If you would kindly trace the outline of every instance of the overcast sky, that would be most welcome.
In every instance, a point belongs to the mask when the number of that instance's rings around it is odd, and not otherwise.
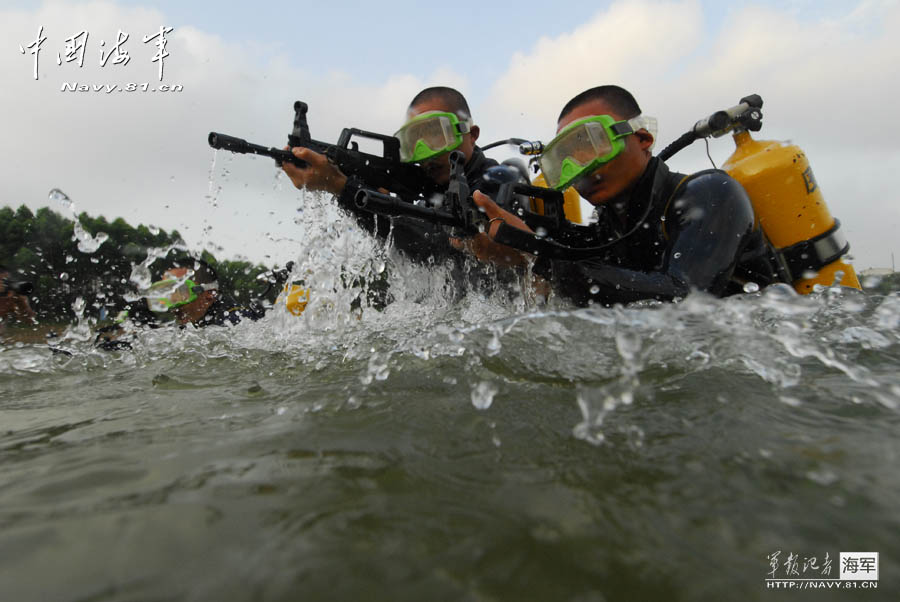
[[[293,100],[307,101],[312,137],[333,143],[344,126],[391,133],[399,126],[411,96],[427,85],[451,85],[466,93],[485,142],[512,136],[550,140],[555,130],[555,115],[570,97],[591,86],[612,82],[632,90],[646,114],[659,118],[659,149],[712,111],[732,105],[745,95],[758,92],[765,100],[762,139],[791,140],[805,149],[832,212],[843,224],[857,268],[889,267],[897,245],[900,204],[891,173],[900,163],[900,123],[893,106],[898,96],[900,1],[812,2],[593,1],[435,4],[416,2],[268,2],[256,5],[234,2],[67,1],[38,3],[6,0],[0,4],[0,54],[2,135],[0,205],[62,208],[47,201],[50,189],[63,189],[81,212],[179,230],[192,248],[221,244],[216,255],[282,264],[293,258],[298,243],[301,196],[267,159],[218,155],[212,171],[213,153],[206,141],[209,130],[229,133],[270,146],[283,146],[291,127]],[[668,162],[679,172],[710,166],[701,142]],[[87,31],[83,62],[66,60],[66,39]],[[161,82],[155,40],[142,41],[169,26]],[[734,149],[729,137],[711,141],[711,154],[719,165]],[[121,47],[131,58],[127,64],[115,64],[114,45],[120,29],[130,37]],[[31,48],[41,26],[45,39],[38,55],[38,80]],[[60,90],[73,82],[105,88],[98,93]],[[162,84],[184,87],[178,92],[148,91]],[[101,51],[110,56],[101,68]]]

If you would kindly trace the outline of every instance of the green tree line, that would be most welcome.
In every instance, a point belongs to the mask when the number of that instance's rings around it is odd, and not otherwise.
[[[120,217],[110,223],[102,216],[94,218],[82,212],[78,217],[82,229],[93,237],[102,232],[109,236],[93,253],[80,251],[73,221],[45,207],[33,212],[23,204],[16,211],[7,206],[0,209],[0,263],[10,270],[12,279],[32,282],[34,289],[29,301],[40,318],[57,321],[72,321],[75,317],[74,307],[83,303],[85,317],[113,316],[125,305],[125,296],[135,295],[136,287],[130,280],[133,266],[145,261],[149,249],[167,248],[184,242],[176,229],[168,232],[141,224],[134,228]],[[265,266],[244,261],[219,261],[209,251],[203,251],[200,257],[216,270],[220,289],[234,296],[240,302],[247,302],[263,293],[267,287],[256,277],[271,270]],[[175,259],[186,255],[185,251],[174,251],[150,265],[151,275],[155,281]],[[266,295],[271,301],[278,291],[270,289]]]
[[[900,272],[895,272],[880,277],[861,279],[864,289],[868,292],[880,294],[888,294],[894,291],[900,290]]]

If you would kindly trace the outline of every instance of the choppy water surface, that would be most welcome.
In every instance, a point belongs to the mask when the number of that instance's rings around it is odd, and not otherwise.
[[[351,289],[339,275],[319,280],[309,308],[300,319],[275,310],[261,322],[203,331],[164,329],[139,333],[130,352],[102,352],[75,335],[67,343],[76,355],[51,354],[44,345],[6,345],[0,353],[0,592],[3,600],[646,600],[893,599],[900,574],[900,473],[896,471],[900,394],[900,298],[833,289],[802,299],[779,289],[722,301],[696,296],[676,305],[580,310],[536,307],[528,301],[428,295],[441,275],[387,260],[397,300],[384,311],[342,311]],[[823,558],[844,551],[880,552],[880,590],[801,593],[766,590],[769,553]],[[305,268],[330,261],[378,274],[384,256],[351,252],[333,231],[335,243],[326,249],[309,240]]]

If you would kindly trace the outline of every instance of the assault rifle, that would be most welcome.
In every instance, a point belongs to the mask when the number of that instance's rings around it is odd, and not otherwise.
[[[355,177],[374,189],[383,188],[393,191],[401,198],[409,202],[434,193],[440,190],[420,166],[401,162],[398,138],[353,128],[344,128],[336,144],[325,143],[311,138],[306,116],[308,105],[300,100],[293,103],[295,112],[292,131],[288,138],[288,146],[307,148],[324,155],[349,178]],[[208,140],[210,147],[236,153],[261,155],[273,158],[279,163],[289,162],[302,168],[308,167],[308,163],[294,156],[290,151],[254,144],[239,138],[211,131]],[[360,152],[358,143],[352,140],[354,136],[382,142],[382,155]]]
[[[562,192],[547,188],[512,182],[501,184],[494,200],[498,205],[519,216],[535,233],[529,233],[502,223],[495,237],[497,242],[540,256],[562,259],[579,259],[597,255],[603,247],[573,247],[558,241],[583,239],[590,229],[567,220],[564,211],[564,198]],[[408,216],[456,228],[470,235],[483,231],[487,226],[486,216],[474,203],[463,171],[464,157],[460,151],[450,153],[451,174],[450,183],[439,207],[423,199],[413,203],[397,197],[367,188],[360,188],[353,199],[357,208],[385,216]],[[542,204],[542,213],[530,210],[538,199]]]
[[[2,283],[4,292],[9,291],[20,295],[27,296],[31,295],[34,289],[34,285],[30,282],[26,281],[12,281],[8,278],[3,278]]]

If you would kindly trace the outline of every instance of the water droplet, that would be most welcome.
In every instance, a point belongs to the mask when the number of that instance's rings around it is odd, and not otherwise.
[[[682,254],[679,252],[677,252],[673,254],[673,258],[676,259],[680,258]]]
[[[783,395],[778,398],[781,402],[791,407],[798,407],[803,404],[798,398]]]
[[[501,343],[498,334],[494,331],[492,338],[488,343],[486,347],[488,357],[489,356],[493,356],[498,354],[501,349]]]
[[[691,352],[686,358],[689,361],[697,361],[702,364],[707,364],[710,360],[710,355],[702,350],[696,349]],[[720,399],[720,401],[728,401],[726,400]]]
[[[618,332],[615,336],[615,340],[618,351],[623,359],[630,362],[635,360],[639,355],[641,348],[641,340],[636,333],[627,332]]]
[[[74,210],[74,204],[68,196],[62,191],[59,189],[55,188],[50,191],[49,196],[49,201],[52,202],[58,203],[69,209]]]
[[[143,290],[148,288],[152,282],[152,277],[148,268],[142,265],[136,265],[132,270],[130,278],[131,281],[136,284],[139,289]]]
[[[105,241],[109,239],[109,235],[104,232],[98,232],[96,236],[92,237],[88,232],[84,230],[77,218],[74,223],[74,237],[78,242],[77,247],[79,251],[89,254],[94,253]]]
[[[743,291],[746,293],[756,293],[761,289],[757,283],[751,281],[743,284]]]
[[[820,485],[825,486],[831,485],[839,480],[838,474],[826,468],[819,470],[813,470],[806,473],[807,478]]]
[[[387,379],[390,373],[388,362],[389,356],[383,356],[375,352],[369,359],[366,374],[361,377],[360,380],[364,385],[372,384],[373,380],[383,381]]]
[[[538,227],[535,231],[535,235],[539,238],[544,238],[548,235],[548,231],[544,228],[542,227]]]
[[[882,282],[882,278],[877,276],[869,276],[864,278],[863,283],[862,281],[863,288],[874,288],[879,286]]]
[[[498,391],[497,386],[488,381],[482,381],[473,388],[471,394],[471,400],[474,407],[480,410],[486,410],[491,406],[494,397]]]
[[[600,287],[595,284],[590,287],[589,292],[593,295],[598,294],[600,290]]]

